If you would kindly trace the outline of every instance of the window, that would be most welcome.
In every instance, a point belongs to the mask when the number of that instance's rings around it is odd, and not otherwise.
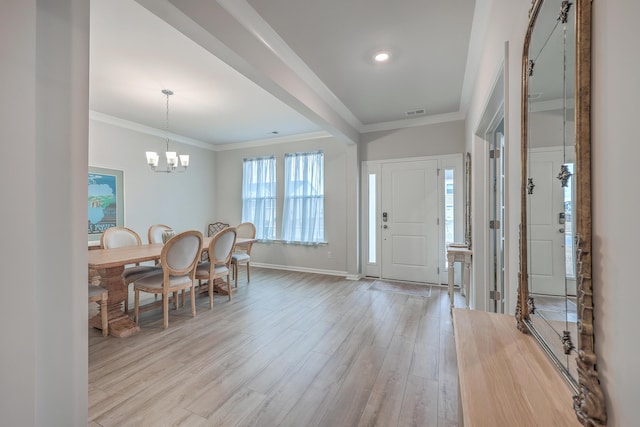
[[[445,249],[447,244],[455,242],[455,203],[454,168],[445,168],[444,171],[445,201],[444,205],[445,211],[444,231],[445,243]],[[446,248],[445,250],[445,260],[446,258]]]
[[[260,240],[274,240],[276,233],[276,173],[275,156],[245,159],[243,162],[242,209],[242,222],[252,222],[256,228],[256,238]]]
[[[369,173],[369,204],[368,221],[369,227],[368,234],[369,232],[368,247],[368,262],[374,264],[377,262],[376,256],[377,242],[377,227],[376,214],[377,210],[376,193],[376,173]]]
[[[325,242],[324,231],[324,156],[322,151],[317,152],[297,153],[285,153],[284,198],[282,229],[282,240],[287,242],[312,244]]]
[[[573,203],[574,203],[573,196],[575,193],[575,189],[573,185],[574,167],[573,163],[565,163],[570,173],[569,178],[567,182],[567,186],[563,188],[564,202],[564,213],[565,245],[565,270],[567,278],[575,279],[576,275],[575,249],[574,242],[574,220],[572,211]]]

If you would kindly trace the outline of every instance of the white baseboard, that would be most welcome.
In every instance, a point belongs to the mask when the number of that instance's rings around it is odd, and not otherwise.
[[[280,265],[259,263],[251,262],[251,266],[289,271],[312,273],[329,275],[338,276],[343,276],[350,280],[358,280],[360,277],[353,279],[352,277],[355,275],[348,275],[346,271],[325,270],[321,269],[310,268],[295,266]]]

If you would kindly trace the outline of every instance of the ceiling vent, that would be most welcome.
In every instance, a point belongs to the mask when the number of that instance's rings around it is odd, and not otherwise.
[[[405,116],[410,117],[416,116],[419,115],[423,115],[426,113],[425,109],[416,109],[418,110],[409,111],[405,112]]]

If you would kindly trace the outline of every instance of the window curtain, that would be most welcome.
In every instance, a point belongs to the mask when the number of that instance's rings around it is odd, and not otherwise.
[[[276,173],[275,156],[244,159],[243,164],[242,205],[242,222],[252,222],[256,228],[256,238],[259,240],[274,240],[276,232]]]
[[[325,241],[324,230],[324,156],[322,151],[303,153],[285,153],[285,166],[284,199],[282,227],[282,240],[289,243],[308,244],[317,244]]]

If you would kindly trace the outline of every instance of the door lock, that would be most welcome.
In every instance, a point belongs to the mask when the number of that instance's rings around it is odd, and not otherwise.
[[[388,216],[387,212],[383,212],[382,215],[382,220],[383,222],[387,222],[388,220]]]

